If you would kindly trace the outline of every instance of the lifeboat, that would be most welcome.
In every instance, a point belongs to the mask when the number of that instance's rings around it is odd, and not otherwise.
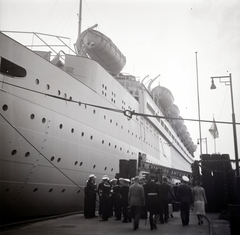
[[[180,116],[178,117],[179,119],[174,120],[174,123],[177,130],[179,131],[182,127],[184,123],[184,121],[182,117]]]
[[[104,69],[111,73],[115,75],[118,75],[125,65],[126,63],[126,58],[122,53],[112,41],[112,40],[100,32],[92,29],[94,28],[92,27],[82,32],[79,37],[75,45],[78,55],[84,55],[89,57],[93,60],[100,64]]]
[[[161,105],[165,110],[169,109],[172,105],[174,101],[174,98],[171,92],[171,91],[166,88],[161,86],[156,86],[158,87],[153,88],[152,93],[153,91],[154,97],[155,95],[158,99]]]
[[[174,104],[172,104],[171,107],[170,107],[168,112],[169,116],[173,118],[174,117],[178,118],[180,113],[178,106]]]

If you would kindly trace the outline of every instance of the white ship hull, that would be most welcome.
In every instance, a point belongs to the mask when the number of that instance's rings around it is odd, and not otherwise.
[[[121,113],[83,104],[86,103],[121,110],[130,109],[135,111],[148,113],[147,102],[157,108],[145,91],[141,97],[139,102],[96,62],[89,59],[70,55],[66,55],[65,71],[1,33],[0,34],[0,56],[24,68],[27,73],[26,77],[13,77],[0,73],[0,184],[1,218],[22,218],[54,215],[74,212],[82,210],[84,193],[83,189],[90,174],[96,174],[98,184],[102,176],[106,174],[112,179],[119,170],[119,159],[138,159],[138,153],[145,153],[148,161],[157,164],[176,169],[181,165],[183,171],[191,171],[190,165],[193,161],[191,154],[182,152],[178,145],[173,143],[173,147],[168,147],[163,150],[162,139],[172,141],[166,131],[154,117],[149,119],[135,116],[130,120]],[[78,101],[83,103],[77,103],[71,101]],[[176,139],[178,134],[174,134]]]

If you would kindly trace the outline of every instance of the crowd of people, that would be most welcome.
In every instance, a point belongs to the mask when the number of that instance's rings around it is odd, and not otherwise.
[[[139,221],[141,218],[145,219],[149,218],[150,226],[151,230],[157,229],[156,224],[158,220],[162,223],[168,223],[169,217],[173,217],[172,203],[179,206],[182,224],[183,226],[187,226],[189,223],[189,219],[190,207],[193,206],[198,219],[198,223],[200,226],[203,222],[202,218],[205,213],[205,205],[207,201],[204,188],[200,187],[200,181],[197,181],[195,187],[190,187],[188,176],[183,176],[181,183],[173,185],[170,184],[167,177],[163,177],[162,183],[156,182],[155,176],[150,176],[148,181],[144,178],[137,177],[130,179],[132,180],[122,178],[110,180],[106,174],[102,178],[102,182],[97,186],[96,181],[96,175],[90,175],[85,188],[84,209],[84,215],[86,219],[90,219],[96,217],[96,208],[97,194],[99,205],[98,212],[101,217],[101,221],[108,221],[108,219],[114,216],[116,220],[122,221],[124,223],[133,222],[133,227],[136,231],[139,227]]]

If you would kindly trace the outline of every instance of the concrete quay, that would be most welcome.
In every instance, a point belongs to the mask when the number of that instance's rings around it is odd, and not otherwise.
[[[99,221],[101,217],[96,217],[92,219],[85,219],[83,214],[78,214],[35,222],[1,228],[0,234],[7,235],[102,235],[100,234],[109,235],[148,234],[179,235],[230,235],[230,231],[229,222],[224,220],[219,220],[219,214],[213,213],[206,214],[206,216],[210,222],[210,224],[205,218],[203,225],[199,225],[195,214],[192,211],[190,217],[190,222],[188,226],[182,226],[179,212],[173,212],[174,217],[169,219],[169,222],[164,224],[157,223],[157,230],[150,230],[149,220],[141,219],[138,230],[134,232],[132,223],[122,223],[122,221],[115,221],[113,217],[104,222]]]

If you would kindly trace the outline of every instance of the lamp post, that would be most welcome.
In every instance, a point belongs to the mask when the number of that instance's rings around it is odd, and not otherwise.
[[[223,76],[211,77],[212,81],[212,83],[210,89],[216,89],[216,87],[214,83],[214,79],[219,79],[220,84],[221,83],[224,83],[226,85],[230,85],[231,96],[232,114],[232,123],[233,129],[234,147],[235,152],[236,170],[236,176],[239,177],[239,167],[238,154],[237,135],[236,128],[236,124],[234,108],[233,94],[232,85],[232,79],[231,74],[230,72],[229,76]],[[226,80],[227,77],[230,80]]]
[[[206,154],[208,154],[208,150],[207,137],[204,138],[198,139],[197,140],[197,144],[199,144],[203,141],[205,141],[206,145]]]

